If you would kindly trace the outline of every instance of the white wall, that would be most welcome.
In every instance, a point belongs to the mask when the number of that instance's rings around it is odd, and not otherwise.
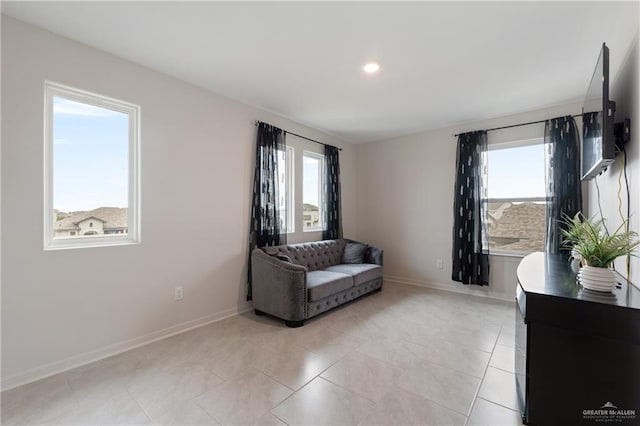
[[[627,156],[627,169],[628,173],[631,204],[631,213],[630,228],[636,232],[640,232],[640,146],[640,109],[638,73],[640,72],[638,38],[636,34],[636,40],[627,52],[617,50],[614,46],[610,46],[610,56],[619,55],[624,57],[624,64],[617,75],[611,75],[610,98],[617,102],[617,110],[615,114],[615,121],[621,121],[626,117],[631,118],[631,140],[626,144]],[[618,196],[619,185],[618,181],[623,161],[623,155],[617,154],[615,163],[604,173],[597,178],[598,186],[600,187],[602,214],[610,231],[614,230],[623,222],[618,212],[619,203]],[[591,216],[600,215],[597,200],[597,189],[594,181],[590,181],[589,186],[589,212]],[[631,257],[630,279],[636,286],[640,286],[640,260]],[[626,262],[624,258],[619,258],[616,262],[616,269],[626,276]],[[627,207],[625,186],[623,178],[621,194],[623,217]]]
[[[515,297],[515,270],[521,258],[515,257],[492,256],[490,285],[486,287],[466,286],[451,280],[451,261],[453,218],[453,191],[455,179],[456,148],[457,140],[453,135],[457,133],[546,119],[581,112],[581,104],[575,103],[482,122],[471,123],[370,144],[358,145],[358,204],[357,211],[368,213],[359,217],[358,228],[358,239],[377,245],[385,249],[385,277],[389,280],[511,300]],[[487,133],[489,143],[528,139],[544,136],[544,123],[491,132]],[[438,259],[445,261],[441,271],[435,266]]]
[[[342,147],[341,159],[345,236],[353,235],[357,219],[355,200],[355,148],[347,143],[263,111],[248,107],[140,66],[3,16],[2,21],[2,380],[4,389],[191,326],[246,310],[245,293],[251,182],[255,139],[254,119],[263,120],[300,134]],[[48,80],[141,105],[142,189],[142,243],[138,245],[54,251],[43,251],[43,81]],[[174,286],[184,286],[184,301],[173,301]]]

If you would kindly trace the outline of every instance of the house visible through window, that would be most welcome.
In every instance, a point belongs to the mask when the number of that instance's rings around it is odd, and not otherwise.
[[[138,148],[139,108],[135,105],[51,83],[45,83],[45,129],[45,201],[45,249],[130,243],[137,242],[139,237],[138,216]]]
[[[544,145],[542,139],[504,144],[489,145],[488,156],[488,218],[487,229],[490,250],[494,252],[517,253],[526,253],[544,250],[545,223],[546,217],[545,172]]]

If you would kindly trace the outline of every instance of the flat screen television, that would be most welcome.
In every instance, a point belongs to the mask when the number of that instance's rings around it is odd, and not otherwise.
[[[609,101],[609,50],[604,42],[595,69],[586,94],[582,110],[583,130],[582,146],[581,177],[582,181],[593,179],[615,161],[615,148],[614,125],[615,102]]]

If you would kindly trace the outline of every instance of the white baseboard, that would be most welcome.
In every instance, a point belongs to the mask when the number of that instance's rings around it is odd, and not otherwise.
[[[414,286],[427,288],[475,296],[510,302],[515,303],[515,294],[496,292],[490,292],[482,290],[470,288],[466,285],[463,289],[451,284],[448,285],[440,283],[436,283],[407,278],[394,276],[385,275],[384,278],[385,283],[388,282]]]
[[[0,388],[4,391],[54,375],[93,362],[172,336],[181,333],[246,312],[252,309],[251,304],[242,307],[230,309],[185,322],[132,339],[110,345],[37,367],[26,371],[13,374],[2,378]]]

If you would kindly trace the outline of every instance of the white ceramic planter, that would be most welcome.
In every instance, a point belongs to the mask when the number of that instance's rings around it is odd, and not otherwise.
[[[570,266],[572,270],[574,273],[578,273],[581,266],[581,255],[574,249],[572,249],[571,254],[570,262]]]
[[[571,256],[573,259],[577,259],[577,260],[581,261],[582,257],[578,251],[574,248],[571,251]]]
[[[595,291],[604,292],[611,292],[615,286],[615,278],[612,270],[608,268],[593,267],[585,265],[581,267],[578,276],[579,282],[584,288]]]

